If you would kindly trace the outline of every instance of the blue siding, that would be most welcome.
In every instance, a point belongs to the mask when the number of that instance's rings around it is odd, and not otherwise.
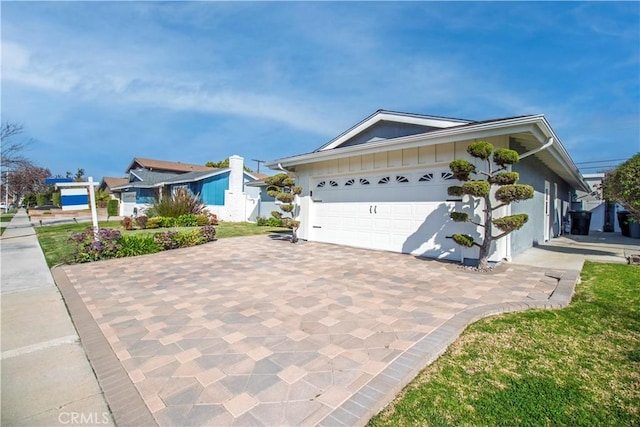
[[[137,189],[136,192],[136,203],[147,204],[151,204],[155,203],[156,199],[155,196],[155,190],[153,189]]]
[[[194,193],[200,193],[200,198],[205,204],[212,205],[225,205],[225,192],[229,187],[229,173],[222,174],[211,177],[194,184],[195,189]]]
[[[62,195],[61,198],[61,202],[62,206],[85,205],[89,204],[88,203],[88,196],[86,195]]]

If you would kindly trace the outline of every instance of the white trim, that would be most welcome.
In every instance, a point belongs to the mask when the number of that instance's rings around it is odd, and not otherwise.
[[[447,128],[464,124],[471,123],[471,121],[463,120],[457,120],[425,116],[426,117],[396,113],[385,111],[378,111],[371,116],[319,149],[318,151],[322,151],[334,149],[349,139],[366,129],[381,121],[390,121],[400,123],[413,124],[441,128]]]

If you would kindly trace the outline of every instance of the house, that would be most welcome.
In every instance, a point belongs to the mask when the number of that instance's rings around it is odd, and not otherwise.
[[[129,182],[129,178],[107,177],[103,177],[98,188],[98,189],[110,194],[112,198],[119,199],[118,195],[113,192],[112,188],[124,185]]]
[[[186,188],[193,194],[198,194],[209,212],[217,215],[219,219],[227,221],[246,221],[257,217],[260,189],[256,187],[245,187],[245,183],[256,180],[259,176],[244,170],[244,159],[239,156],[230,156],[228,168],[214,168],[198,165],[139,158],[134,158],[126,172],[130,175],[126,183],[111,188],[112,192],[120,194],[120,215],[128,216],[141,214],[163,196],[173,194],[177,188]]]
[[[468,155],[466,149],[471,142],[481,140],[489,141],[497,148],[510,148],[520,153],[522,160],[511,168],[520,174],[520,182],[532,185],[536,189],[534,198],[501,208],[495,213],[497,217],[519,213],[528,213],[529,221],[523,228],[494,243],[490,260],[510,260],[512,256],[537,243],[546,241],[561,234],[575,190],[589,191],[578,170],[544,115],[532,115],[483,121],[474,121],[380,110],[310,153],[289,157],[267,163],[271,169],[283,168],[295,174],[298,185],[304,187],[299,199],[300,239],[404,253],[459,261],[463,258],[478,258],[477,248],[463,249],[447,237],[455,233],[474,234],[474,226],[468,223],[455,223],[448,216],[453,210],[479,213],[479,206],[470,206],[468,197],[460,198],[448,196],[447,187],[460,184],[449,170],[449,162],[459,158],[466,159],[481,167],[480,161]],[[481,235],[478,227],[474,236]]]
[[[602,189],[602,185],[605,175],[604,173],[594,173],[583,175],[586,182],[590,189],[590,192],[576,191],[577,206],[573,207],[592,212],[589,230],[596,231],[610,231],[621,232],[621,230],[617,216],[617,212],[626,210],[622,206],[614,202],[608,202],[603,198]]]

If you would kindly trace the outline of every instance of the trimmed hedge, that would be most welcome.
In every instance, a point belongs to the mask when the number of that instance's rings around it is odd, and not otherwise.
[[[467,213],[457,212],[450,212],[450,217],[453,221],[458,222],[465,222],[469,220],[469,216]]]
[[[514,184],[518,181],[519,177],[518,172],[500,172],[488,179],[489,183],[500,185],[505,185]]]
[[[505,185],[501,187],[496,191],[495,195],[496,199],[504,203],[508,203],[515,202],[528,199],[533,198],[534,194],[534,189],[531,185],[515,184]]]
[[[461,186],[451,186],[447,188],[447,194],[450,196],[463,196],[464,194],[463,190]]]
[[[484,141],[479,141],[470,144],[467,149],[468,154],[474,157],[479,158],[483,160],[487,160],[491,155],[494,148],[492,144],[488,142]]]
[[[468,181],[470,178],[470,174],[475,171],[475,166],[470,162],[466,160],[462,159],[458,159],[450,162],[449,167],[453,173],[456,179],[463,181]]]
[[[493,157],[495,163],[501,166],[503,166],[517,163],[519,160],[519,155],[516,151],[508,149],[500,148],[495,151]]]
[[[466,194],[477,197],[485,197],[489,195],[491,186],[489,182],[484,180],[475,180],[473,181],[465,182],[462,186],[462,191]]]
[[[107,202],[107,212],[108,216],[118,216],[119,212],[119,201],[115,199],[112,199]]]
[[[517,230],[521,228],[528,220],[528,214],[514,214],[516,215],[507,216],[500,218],[495,219],[491,222],[499,229],[504,232],[509,232]]]
[[[464,234],[454,234],[453,236],[452,234],[452,239],[458,244],[464,247],[471,248],[474,244],[474,240],[472,236]]]

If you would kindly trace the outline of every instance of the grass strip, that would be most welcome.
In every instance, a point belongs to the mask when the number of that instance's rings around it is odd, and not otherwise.
[[[369,426],[536,426],[540,425],[603,426],[628,426],[640,424],[640,266],[586,262],[582,274],[583,282],[578,286],[572,303],[563,310],[540,310],[502,315],[482,320],[470,326],[440,359],[425,369],[397,397],[391,404],[369,422]]]

